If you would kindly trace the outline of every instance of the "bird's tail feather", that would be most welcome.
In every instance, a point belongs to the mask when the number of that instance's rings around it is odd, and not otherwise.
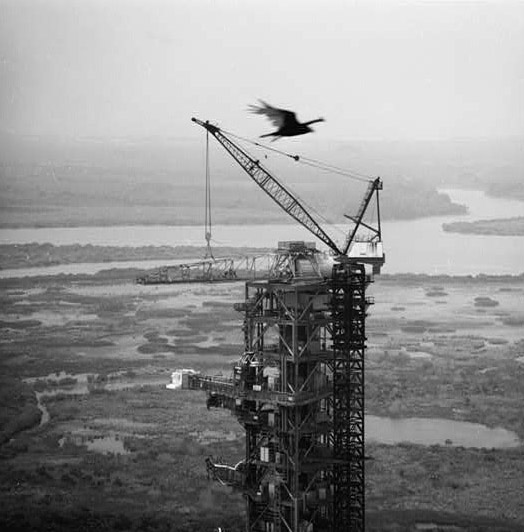
[[[248,110],[253,113],[258,114],[265,114],[269,108],[271,110],[271,106],[264,101],[260,99],[257,101],[259,101],[261,105],[251,104],[248,105]]]
[[[264,110],[262,107],[255,105],[250,104],[248,108],[248,111],[255,114],[264,114]]]

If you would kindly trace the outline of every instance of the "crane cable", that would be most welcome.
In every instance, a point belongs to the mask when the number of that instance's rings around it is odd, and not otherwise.
[[[329,172],[345,176],[361,182],[369,183],[374,180],[369,176],[352,171],[314,159],[288,153],[278,149],[241,136],[218,127],[221,132],[237,139],[261,148],[292,159],[303,164]],[[294,192],[297,199],[326,224],[330,225],[338,234],[345,235],[344,231],[338,227],[333,220],[329,220],[316,209],[302,198],[301,198]],[[207,129],[206,142],[206,179],[208,179],[209,168],[207,166],[209,162],[207,154],[209,150],[209,132]],[[208,250],[212,257],[209,241],[211,234],[210,232],[205,234],[208,241]],[[206,180],[206,202],[208,197],[207,182]],[[212,223],[209,220],[209,230]],[[207,219],[207,211],[206,213],[206,221]]]
[[[305,156],[294,155],[250,139],[240,136],[228,131],[220,129],[221,131],[235,138],[256,146],[292,159],[297,162],[336,174],[345,176],[359,181],[368,183],[373,180],[371,176],[352,171],[311,158],[303,157]]]
[[[205,238],[207,243],[206,250],[204,258],[209,258],[214,259],[210,244],[211,236],[211,229],[212,225],[211,214],[211,199],[210,176],[209,142],[209,130],[206,133],[206,168],[205,177],[206,181],[205,192]]]
[[[292,159],[297,162],[301,162],[310,166],[316,166],[311,163],[317,163],[319,164],[318,168],[333,172],[334,169],[339,171],[334,173],[341,173],[346,176],[368,183],[372,180],[361,177],[357,177],[352,175],[345,170],[313,159],[309,159],[298,155],[293,155],[283,151],[240,136],[228,131],[221,129],[220,131],[230,136],[248,143],[277,153],[284,156]],[[345,235],[344,231],[337,227],[334,221],[327,218],[315,208],[301,197],[294,190],[294,194],[301,203],[307,207],[309,211],[314,213],[318,219],[320,219],[325,223],[333,228],[337,232],[342,235]],[[323,167],[319,165],[325,165]]]

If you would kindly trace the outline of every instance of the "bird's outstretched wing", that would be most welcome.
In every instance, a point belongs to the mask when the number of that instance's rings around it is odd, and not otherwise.
[[[261,100],[259,100],[261,105],[250,105],[249,109],[252,113],[265,115],[273,124],[276,128],[282,128],[285,124],[288,128],[298,124],[295,113],[287,110],[276,108]]]

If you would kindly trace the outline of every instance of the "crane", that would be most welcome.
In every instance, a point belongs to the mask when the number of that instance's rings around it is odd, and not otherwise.
[[[283,275],[284,252],[282,248],[273,253],[266,253],[262,255],[232,257],[216,259],[211,248],[211,196],[210,179],[209,136],[213,135],[260,188],[287,213],[323,243],[335,257],[347,257],[352,260],[373,265],[373,273],[379,273],[385,261],[385,255],[382,248],[379,192],[384,187],[380,178],[367,180],[367,187],[356,215],[344,215],[353,223],[353,227],[347,233],[344,244],[338,244],[313,217],[295,194],[275,177],[256,159],[234,142],[226,132],[210,123],[192,117],[192,121],[206,129],[206,162],[205,227],[206,251],[203,261],[191,262],[175,266],[167,266],[156,271],[139,277],[135,280],[140,284],[163,284],[197,282],[244,281],[265,276]],[[362,221],[374,196],[376,200],[377,218],[376,227]],[[368,238],[358,237],[358,230],[363,226],[369,231]],[[299,161],[300,157],[294,154],[293,159]],[[318,271],[317,264],[312,265]]]
[[[262,165],[260,161],[254,158],[230,138],[223,130],[207,121],[202,121],[193,117],[192,121],[202,127],[217,140],[261,189],[289,215],[297,221],[328,247],[335,256],[340,257],[358,258],[360,262],[367,262],[373,264],[379,268],[386,260],[382,250],[379,199],[379,191],[384,188],[380,177],[368,181],[368,186],[356,215],[352,216],[346,215],[354,224],[352,230],[348,232],[344,245],[339,246],[313,217],[297,197]],[[374,195],[377,205],[377,227],[372,226],[363,222],[364,215]],[[366,241],[357,241],[357,232],[361,226],[365,227],[370,231],[372,236]],[[295,160],[299,161],[299,156],[294,156]],[[353,254],[350,252],[356,246]]]
[[[194,122],[201,126],[223,146],[258,186],[286,212],[329,248],[332,260],[325,269],[313,244],[301,242],[280,243],[279,251],[283,259],[271,275],[246,282],[245,301],[234,305],[235,310],[243,313],[244,350],[229,377],[203,375],[191,368],[173,371],[171,389],[201,390],[207,392],[207,407],[221,407],[231,410],[245,430],[245,458],[232,467],[210,456],[206,461],[208,476],[219,482],[241,490],[246,500],[246,530],[253,532],[290,532],[348,530],[359,532],[365,531],[364,434],[364,373],[367,309],[374,301],[366,296],[366,289],[372,278],[366,265],[379,272],[385,260],[382,245],[378,198],[382,185],[380,178],[370,180],[356,215],[346,217],[355,225],[348,232],[342,245],[337,244],[303,205],[299,198],[217,126],[192,118]],[[374,226],[362,220],[374,196],[377,202],[378,224]],[[366,239],[358,238],[357,231],[362,225],[372,234]]]

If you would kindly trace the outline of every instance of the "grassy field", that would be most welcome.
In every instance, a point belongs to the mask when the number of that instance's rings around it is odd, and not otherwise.
[[[227,374],[242,350],[241,315],[233,310],[232,303],[243,300],[243,284],[136,286],[132,272],[112,272],[91,276],[67,276],[1,280],[0,346],[1,388],[0,397],[0,524],[3,530],[86,530],[211,531],[222,525],[228,532],[242,530],[244,503],[241,495],[207,480],[204,459],[211,454],[234,464],[244,456],[243,429],[226,410],[206,409],[204,393],[166,390],[172,370],[188,366],[212,374]],[[366,413],[394,418],[433,417],[479,423],[512,431],[524,441],[524,421],[520,410],[524,397],[524,278],[435,278],[424,276],[383,276],[369,289],[376,301],[368,320]],[[524,528],[524,448],[496,449],[443,445],[367,443],[367,531],[516,531]]]

